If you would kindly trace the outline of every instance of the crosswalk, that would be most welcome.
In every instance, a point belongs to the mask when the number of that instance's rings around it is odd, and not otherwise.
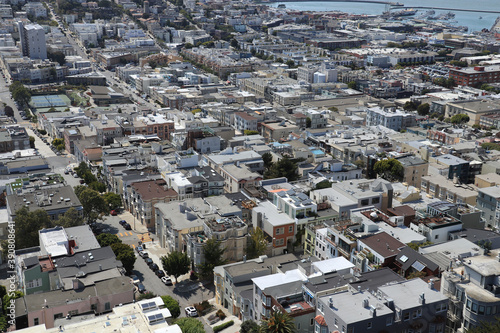
[[[121,232],[117,234],[117,236],[122,237],[133,236],[133,233],[131,232]]]
[[[147,233],[143,234],[137,235],[139,240],[143,242],[144,243],[149,242],[153,241],[152,240],[149,233]]]

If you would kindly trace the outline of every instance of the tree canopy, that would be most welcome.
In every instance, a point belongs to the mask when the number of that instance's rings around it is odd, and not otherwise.
[[[467,114],[458,114],[451,117],[450,122],[454,124],[461,124],[469,122],[470,118]]]
[[[110,209],[117,209],[121,207],[122,203],[122,201],[121,196],[115,193],[111,192],[107,192],[102,195],[103,198],[106,202]]]
[[[296,327],[294,322],[292,318],[286,312],[278,311],[274,311],[269,318],[262,320],[261,328],[262,332],[269,333],[292,333],[296,332]]]
[[[384,159],[376,162],[373,168],[374,172],[382,178],[391,181],[401,181],[404,176],[404,167],[397,159],[391,158],[389,159]]]
[[[31,100],[31,91],[27,88],[20,82],[18,81],[14,81],[9,87],[9,91],[11,92],[12,96],[13,99],[17,102],[23,105],[27,106]]]
[[[275,178],[286,177],[290,181],[294,181],[300,178],[297,172],[297,164],[286,156],[279,161],[272,164],[264,174],[265,179],[271,179]]]
[[[205,331],[202,322],[194,318],[186,317],[185,318],[181,318],[177,319],[174,323],[178,325],[183,333],[205,333]]]
[[[211,238],[203,245],[204,261],[199,267],[201,275],[206,278],[213,275],[213,269],[218,266],[223,265],[228,262],[222,257],[226,249],[221,247],[221,242],[215,239],[216,238]]]
[[[251,233],[248,242],[246,250],[247,259],[251,259],[259,257],[261,255],[265,254],[268,244],[265,238],[264,233],[260,227],[255,227]]]
[[[169,310],[173,318],[175,318],[179,317],[180,313],[180,307],[178,301],[176,300],[172,297],[168,295],[163,295],[165,296],[161,296],[162,299],[166,308]]]
[[[500,317],[494,317],[495,320],[490,322],[483,322],[478,326],[474,328],[467,329],[467,333],[500,333]]]
[[[101,233],[103,234],[99,234],[96,238],[101,247],[111,246],[113,244],[118,244],[122,243],[122,241],[117,235],[113,234],[105,233]]]
[[[429,114],[430,109],[430,105],[427,103],[422,103],[424,104],[420,104],[417,108],[417,111],[419,115],[425,116]]]
[[[95,222],[101,215],[108,214],[109,210],[106,201],[102,199],[101,195],[96,191],[86,187],[84,189],[78,188],[78,194],[75,188],[75,193],[80,201],[83,207],[83,211],[84,219],[89,223]]]
[[[128,272],[132,272],[136,258],[133,248],[130,245],[121,243],[114,243],[110,245],[117,259],[121,261],[125,270]]]
[[[65,212],[63,216],[59,217],[55,224],[61,226],[65,228],[73,227],[81,225],[84,223],[83,219],[78,212],[73,206],[72,208]]]
[[[178,251],[173,251],[166,256],[162,256],[160,259],[164,270],[167,274],[173,276],[177,282],[178,277],[189,272],[191,264],[191,260],[187,255],[187,253],[182,253]]]
[[[26,206],[16,211],[15,220],[15,229],[16,249],[20,249],[32,247],[39,245],[39,236],[38,231],[45,228],[49,228],[53,227],[52,221],[46,211],[41,209],[30,212]]]

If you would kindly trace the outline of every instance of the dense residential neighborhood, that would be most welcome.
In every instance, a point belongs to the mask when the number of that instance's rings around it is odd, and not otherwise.
[[[359,6],[382,5],[379,15],[342,11],[342,1],[312,10],[297,9],[308,2],[284,1],[100,0],[4,1],[0,3],[0,165],[0,331],[38,332],[275,333],[357,333],[362,332],[451,333],[500,332],[500,16],[500,8],[463,9],[424,7],[411,8],[400,2],[357,1]],[[464,15],[474,15],[475,26],[462,26]]]

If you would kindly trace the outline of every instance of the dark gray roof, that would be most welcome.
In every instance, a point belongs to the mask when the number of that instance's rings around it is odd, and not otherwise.
[[[465,229],[458,231],[450,232],[450,236],[454,238],[464,238],[476,244],[481,245],[481,243],[486,241],[491,243],[491,249],[496,249],[500,248],[500,234],[495,232],[486,230],[468,228],[470,229]]]
[[[65,256],[54,260],[58,268],[83,266],[90,262],[95,262],[100,261],[111,258],[115,259],[115,255],[111,248],[112,247],[108,247],[93,249],[86,252],[80,252],[70,256]],[[90,259],[90,254],[91,256],[94,259]]]
[[[396,261],[402,265],[402,269],[405,271],[411,267],[415,262],[419,262],[432,271],[434,271],[440,267],[434,262],[426,258],[426,257],[407,246],[401,249],[399,253],[396,257]]]
[[[323,282],[317,283],[312,283],[309,281],[305,283],[305,287],[312,292],[316,294],[316,293],[344,286],[354,280],[353,276],[350,274],[344,275],[340,275],[336,273],[331,273],[325,274]]]
[[[24,259],[24,264],[26,268],[29,268],[38,265],[39,263],[38,257],[34,256],[32,257],[31,257]]]
[[[354,288],[358,290],[358,286],[362,290],[376,291],[379,287],[384,285],[390,282],[398,282],[406,280],[397,274],[388,267],[376,270],[369,272],[361,273],[361,276],[358,278],[359,280],[349,284]]]

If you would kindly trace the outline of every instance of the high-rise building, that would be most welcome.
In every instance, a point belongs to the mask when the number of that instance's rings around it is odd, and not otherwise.
[[[45,36],[45,32],[43,28],[38,24],[29,24],[25,26],[21,21],[17,23],[19,32],[21,44],[21,48],[23,55],[28,57],[32,59],[47,59],[47,54]]]
[[[149,14],[150,12],[150,8],[149,1],[144,1],[143,7],[143,11],[145,14]]]

